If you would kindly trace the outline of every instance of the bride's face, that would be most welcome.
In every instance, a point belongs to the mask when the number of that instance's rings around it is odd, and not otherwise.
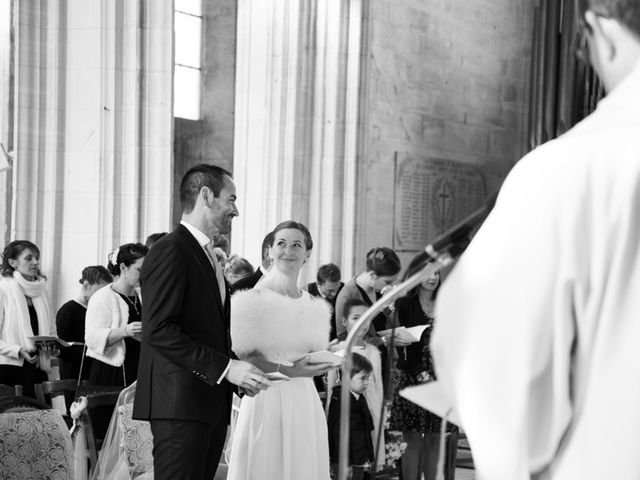
[[[269,251],[269,256],[272,260],[272,266],[283,272],[292,272],[296,273],[301,269],[305,262],[309,257],[310,251],[306,249],[304,234],[300,231],[296,229],[284,229],[277,232],[272,245]]]

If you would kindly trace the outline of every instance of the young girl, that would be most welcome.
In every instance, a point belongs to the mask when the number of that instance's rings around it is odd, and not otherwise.
[[[372,365],[372,374],[364,393],[368,405],[374,422],[374,427],[372,440],[375,446],[378,436],[378,428],[384,400],[380,349],[369,342],[361,335],[354,345],[361,348],[356,351],[366,358]],[[341,314],[345,321],[346,331],[350,332],[362,315],[366,312],[369,307],[364,301],[358,298],[350,298],[345,303]],[[327,410],[329,410],[332,399],[332,389],[338,380],[339,370],[328,372],[327,382],[328,386],[327,397]],[[384,440],[384,432],[381,433],[377,451],[377,465],[380,469],[384,464],[385,459]],[[335,343],[329,347],[332,351],[342,350],[346,346],[345,342]]]

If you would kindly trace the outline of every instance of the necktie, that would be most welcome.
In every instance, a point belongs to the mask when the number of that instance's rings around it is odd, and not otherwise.
[[[225,285],[225,281],[222,269],[217,260],[216,254],[214,250],[214,244],[212,240],[205,245],[205,250],[214,270],[216,277],[220,293],[220,297],[224,306],[226,294],[225,293],[226,289]]]

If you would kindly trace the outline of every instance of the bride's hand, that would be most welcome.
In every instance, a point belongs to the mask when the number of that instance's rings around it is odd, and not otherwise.
[[[285,367],[284,366],[280,368],[281,372],[290,377],[312,377],[322,375],[337,366],[331,363],[309,363],[309,356],[307,355],[293,364],[293,366]]]
[[[337,339],[333,339],[329,344],[327,350],[331,352],[335,352],[344,349],[345,345],[346,342],[342,342]]]

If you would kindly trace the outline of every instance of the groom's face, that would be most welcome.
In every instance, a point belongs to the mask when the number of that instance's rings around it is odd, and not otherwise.
[[[215,233],[226,234],[231,231],[232,223],[233,218],[239,215],[236,205],[236,190],[235,185],[230,177],[225,176],[225,184],[218,197],[212,197],[208,205],[209,211],[209,218],[211,226]]]

